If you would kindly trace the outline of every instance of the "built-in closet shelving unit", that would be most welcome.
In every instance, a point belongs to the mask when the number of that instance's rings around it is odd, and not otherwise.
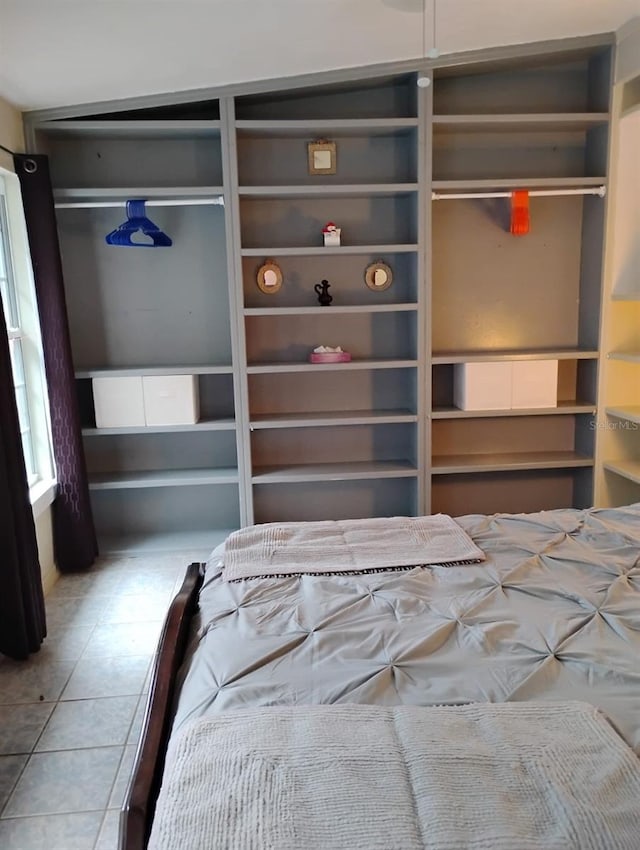
[[[40,134],[40,147],[50,155],[73,351],[93,509],[102,548],[145,545],[172,548],[184,545],[211,545],[242,522],[232,348],[234,325],[230,317],[221,125],[217,103],[193,108],[195,119],[185,110],[106,115],[86,120],[50,122]],[[91,380],[100,377],[151,376],[156,375],[197,375],[201,414],[198,424],[95,428]],[[127,218],[123,202],[134,197],[161,202],[147,210],[149,217],[174,240],[171,248],[137,249],[108,246],[104,237]]]
[[[599,449],[602,471],[596,489],[598,502],[610,505],[621,505],[640,501],[640,144],[640,76],[618,82],[614,90],[614,110],[617,118],[615,140],[616,157],[612,175],[612,212],[609,230],[611,274],[607,276],[603,330],[603,347],[605,354],[601,379],[602,410],[598,425],[601,436]]]
[[[435,72],[433,130],[432,284],[432,379],[431,510],[452,513],[534,510],[592,503],[594,451],[593,416],[596,410],[600,300],[605,202],[599,194],[570,194],[606,187],[611,59],[608,51],[514,65],[495,63],[480,69],[445,68]],[[543,358],[558,359],[558,403],[556,407],[497,411],[462,411],[453,406],[453,364]],[[508,199],[481,196],[508,193],[516,189],[530,190],[530,232],[525,236],[510,236]]]
[[[422,437],[424,366],[423,350],[424,294],[423,254],[425,191],[424,99],[415,83],[415,74],[400,78],[279,95],[236,97],[233,120],[239,256],[238,267],[246,361],[246,442],[249,449],[250,509],[256,521],[401,514],[415,514],[423,509],[425,462]],[[337,167],[334,175],[309,175],[307,143],[328,137],[337,143]],[[394,270],[394,285],[376,294],[365,286],[365,267],[380,258]],[[263,294],[256,285],[256,269],[269,258],[282,269],[284,284],[277,294]],[[311,365],[309,355],[317,345],[341,346],[353,355],[349,363]],[[331,220],[343,229],[340,247],[324,247],[321,228]],[[325,278],[330,284],[333,304],[321,307],[313,287]]]
[[[270,92],[250,90],[214,99],[102,114],[58,116],[34,122],[39,148],[51,156],[75,361],[93,498],[100,533],[170,541],[188,533],[211,538],[241,523],[407,514],[524,511],[593,503],[601,349],[601,302],[609,145],[612,47],[589,38],[513,58],[431,63],[359,79],[322,81]],[[203,418],[194,426],[100,430],[92,419],[91,378],[102,375],[198,374]],[[543,358],[559,361],[558,404],[548,408],[466,411],[454,407],[453,378],[455,364]],[[104,245],[104,235],[123,219],[124,210],[98,205],[133,197],[177,202],[148,212],[175,241],[171,250],[121,251]],[[509,193],[516,189],[531,190],[531,231],[521,238],[509,234]],[[336,174],[309,174],[306,145],[325,138],[337,143]],[[393,268],[393,285],[373,293],[365,284],[365,268],[379,259]],[[284,282],[278,293],[265,294],[255,282],[258,269],[267,260],[279,264]],[[308,354],[320,344],[343,347],[353,355],[349,363],[312,365]],[[324,247],[321,228],[331,220],[343,229],[340,247]],[[325,278],[331,284],[332,306],[320,307],[313,287]],[[611,356],[637,360],[640,342]],[[224,207],[203,203],[223,196]]]

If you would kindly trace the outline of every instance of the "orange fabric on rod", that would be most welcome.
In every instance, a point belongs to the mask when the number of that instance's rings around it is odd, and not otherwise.
[[[530,227],[529,200],[529,192],[518,190],[511,193],[511,215],[510,232],[514,235],[524,235],[529,233]]]

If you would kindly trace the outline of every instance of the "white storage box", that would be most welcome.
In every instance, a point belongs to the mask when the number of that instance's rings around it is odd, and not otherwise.
[[[195,424],[199,418],[199,401],[197,377],[192,375],[176,375],[172,376],[146,376],[142,378],[144,399],[144,405],[146,424],[150,426]]]
[[[511,408],[511,386],[512,382],[511,367],[511,362],[489,362],[454,364],[454,405],[462,410],[507,409]]]
[[[92,382],[96,425],[97,428],[109,428],[141,426],[145,425],[142,378],[138,376],[132,377],[114,377],[94,378]]]
[[[558,361],[551,359],[549,360],[516,361],[512,362],[512,408],[536,408],[557,407]]]

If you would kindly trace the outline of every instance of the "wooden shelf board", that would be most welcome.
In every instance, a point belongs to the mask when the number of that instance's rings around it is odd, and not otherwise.
[[[380,256],[385,254],[400,253],[417,253],[418,245],[414,243],[409,244],[397,243],[387,243],[378,245],[348,245],[332,247],[318,246],[292,246],[256,248],[243,248],[241,252],[242,256],[253,257],[331,255],[366,255],[370,254]]]
[[[635,424],[640,425],[640,405],[631,405],[633,406],[615,407],[606,407],[605,411],[607,415]]]
[[[184,432],[211,431],[229,431],[235,429],[235,421],[232,417],[224,419],[204,419],[195,424],[156,426],[123,427],[111,428],[82,428],[82,436],[110,436],[140,434],[175,433]]]
[[[389,478],[416,478],[418,473],[416,468],[407,461],[382,461],[378,462],[366,462],[336,463],[297,465],[278,467],[258,467],[254,469],[252,478],[253,484],[308,482],[306,481],[332,481],[355,480]]]
[[[627,118],[636,112],[640,111],[640,102],[634,102],[628,106],[621,111],[620,118]],[[636,95],[640,95],[640,85],[639,78],[636,76],[632,81],[628,79],[627,84],[631,84],[636,91]]]
[[[301,136],[310,141],[319,136],[329,136],[335,138],[363,135],[370,136],[389,135],[414,130],[418,125],[418,118],[373,118],[371,119],[354,119],[264,120],[236,120],[235,125],[240,137],[254,136],[259,138],[264,137],[272,138]]]
[[[533,360],[552,359],[565,360],[598,359],[598,352],[594,350],[568,349],[550,349],[528,350],[514,350],[490,351],[459,351],[434,353],[431,361],[433,365],[441,365],[476,362],[492,362],[512,360]]]
[[[54,189],[54,198],[56,202],[120,201],[135,198],[148,200],[152,199],[185,200],[211,197],[223,195],[224,191],[223,186],[168,186],[164,187],[156,186],[139,187],[79,187]]]
[[[162,139],[203,138],[219,136],[221,131],[221,121],[213,120],[101,120],[51,121],[36,125],[35,131],[44,132],[47,136],[58,137],[97,136],[103,139],[133,138],[150,139],[158,138]]]
[[[635,483],[640,484],[640,461],[632,461],[616,461],[604,462],[603,466],[605,470],[610,471],[618,475]]]
[[[640,363],[640,351],[613,351],[608,354],[608,359],[630,362]]]
[[[432,461],[432,474],[437,475],[508,471],[540,470],[545,469],[583,467],[593,466],[593,458],[589,458],[572,451],[549,451],[545,452],[465,454],[461,455],[446,455],[434,457]]]
[[[143,532],[120,535],[99,534],[99,548],[101,554],[120,552],[126,552],[130,554],[173,552],[180,552],[191,553],[195,550],[202,550],[202,558],[207,557],[216,546],[225,541],[229,534],[238,529],[198,529],[198,530],[174,532]]]
[[[250,426],[252,430],[282,428],[337,426],[372,424],[414,423],[418,421],[417,415],[409,410],[356,410],[352,411],[335,411],[304,413],[267,414],[251,416]]]
[[[640,291],[636,292],[622,293],[613,293],[611,297],[612,301],[621,302],[628,302],[635,303],[640,302]]]
[[[75,377],[79,379],[106,377],[164,376],[171,375],[212,375],[233,374],[233,368],[230,364],[218,365],[199,364],[201,365],[186,365],[182,366],[168,365],[148,367],[144,366],[116,367],[81,367],[76,370]]]
[[[177,469],[97,474],[89,476],[89,486],[91,490],[133,489],[156,487],[195,486],[217,484],[230,484],[238,482],[238,470],[234,468],[214,468],[210,469]]]
[[[436,407],[431,414],[433,419],[489,418],[496,417],[531,416],[536,415],[544,416],[551,415],[586,414],[596,414],[596,404],[573,401],[560,401],[556,407],[508,409],[502,410],[463,410],[453,407]]]
[[[258,374],[286,372],[307,372],[340,370],[344,371],[359,370],[393,369],[402,368],[415,368],[418,364],[418,360],[408,359],[398,359],[396,360],[353,360],[341,363],[321,363],[313,364],[308,362],[284,363],[269,363],[249,364],[246,371],[250,374]]]
[[[318,315],[329,316],[333,314],[353,314],[395,312],[406,312],[417,311],[418,307],[417,303],[388,303],[390,304],[342,305],[332,305],[328,308],[320,306],[299,307],[245,308],[244,315],[250,317],[297,315]]]
[[[435,133],[460,131],[465,132],[498,132],[584,130],[605,124],[609,121],[609,113],[564,113],[485,114],[457,114],[433,116],[433,128]]]
[[[296,197],[300,198],[309,197],[351,197],[393,195],[416,193],[420,187],[417,183],[405,183],[379,184],[368,183],[343,185],[335,184],[314,184],[294,185],[242,186],[238,187],[238,193],[241,198],[264,198],[262,199]]]
[[[606,185],[606,177],[569,177],[547,178],[532,178],[524,176],[517,178],[473,179],[433,179],[432,184],[433,191],[449,191],[456,192],[461,191],[513,189],[552,189],[575,188],[586,188]]]

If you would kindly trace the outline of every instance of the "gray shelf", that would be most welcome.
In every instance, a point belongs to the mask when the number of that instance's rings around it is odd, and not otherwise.
[[[113,552],[124,552],[131,554],[158,552],[191,552],[197,550],[203,550],[202,558],[206,557],[214,548],[225,540],[237,528],[203,529],[168,532],[143,532],[119,535],[107,534],[99,536],[99,546],[101,554]]]
[[[370,254],[379,255],[395,253],[417,253],[418,245],[414,243],[407,243],[391,244],[387,243],[376,245],[347,245],[334,247],[314,246],[288,247],[243,248],[241,252],[242,256],[264,257],[279,256],[343,255],[347,254],[364,255]]]
[[[356,410],[352,411],[336,411],[305,413],[271,414],[255,415],[251,417],[250,426],[252,430],[286,428],[361,425],[368,425],[406,423],[414,423],[418,421],[418,416],[409,410]]]
[[[416,468],[407,461],[382,461],[372,462],[334,463],[300,465],[280,467],[259,467],[254,469],[252,479],[254,484],[288,483],[318,481],[339,481],[390,478],[416,478],[418,473]]]
[[[611,352],[607,355],[608,359],[623,361],[629,362],[640,363],[640,351],[615,351]]]
[[[510,453],[498,453],[451,455],[434,457],[432,461],[432,475],[440,475],[491,472],[537,470],[588,467],[593,466],[593,458],[589,458],[572,451],[546,451],[544,452]]]
[[[487,191],[505,189],[563,189],[596,187],[607,184],[606,177],[584,177],[528,178],[525,176],[518,178],[471,179],[453,180],[433,180],[431,188],[435,191]]]
[[[476,351],[463,351],[435,353],[432,357],[432,365],[440,365],[476,362],[492,362],[514,360],[534,360],[547,359],[570,360],[592,360],[598,358],[598,351],[594,350],[570,349],[545,349],[526,351],[514,349],[516,350],[488,351],[484,352]]]
[[[211,469],[175,469],[113,473],[91,475],[89,479],[89,490],[111,490],[168,487],[197,486],[238,483],[238,470],[233,468],[213,468]]]
[[[616,407],[606,407],[605,410],[606,414],[624,421],[640,425],[640,405],[630,405],[632,406]]]
[[[637,484],[640,484],[640,461],[630,460],[632,461],[610,461],[603,464],[604,469],[612,472],[620,476]]]
[[[152,199],[183,200],[207,198],[213,196],[223,196],[224,188],[218,184],[213,186],[169,186],[165,187],[151,186],[101,187],[80,187],[60,188],[54,190],[54,200],[61,203],[68,202],[116,201],[134,198],[147,200]]]
[[[536,416],[583,414],[595,414],[596,410],[595,404],[572,401],[560,401],[556,407],[546,408],[538,408],[491,410],[463,410],[453,407],[436,407],[431,414],[433,419],[463,419],[526,416]]]
[[[315,364],[307,362],[281,363],[271,363],[249,364],[246,371],[250,374],[261,374],[295,372],[304,372],[366,370],[415,368],[418,364],[417,360],[399,360],[353,360],[341,363],[319,363]]]
[[[76,370],[75,377],[79,379],[110,377],[160,376],[177,375],[212,375],[233,374],[233,368],[230,364],[218,365],[199,364],[201,365],[185,365],[181,366],[171,365],[165,365],[149,367],[144,366],[116,367],[83,367]]]
[[[372,136],[387,135],[415,129],[418,125],[418,118],[374,118],[370,119],[270,120],[236,120],[235,129],[245,136],[281,138],[303,136],[311,140],[318,136],[330,136],[335,138],[360,135]]]
[[[210,138],[219,136],[221,131],[221,122],[217,120],[82,120],[66,121],[50,121],[35,127],[36,131],[41,130],[46,132],[47,136],[58,137],[97,136],[106,139],[129,139],[133,138],[150,139]]]
[[[328,197],[353,197],[410,194],[418,192],[419,187],[417,183],[396,183],[384,184],[365,183],[348,185],[328,184],[315,185],[303,184],[298,185],[242,186],[238,187],[238,194],[244,198],[259,198]]]
[[[489,114],[467,114],[433,115],[433,132],[474,132],[478,131],[491,132],[512,132],[583,131],[608,123],[609,113],[566,113]]]
[[[122,427],[114,428],[83,428],[82,433],[84,437],[101,436],[111,436],[135,434],[173,433],[197,431],[229,431],[235,429],[236,425],[234,418],[226,418],[222,419],[204,419],[195,424],[156,426]]]
[[[419,306],[415,303],[390,303],[388,304],[365,304],[357,306],[353,305],[344,306],[331,304],[329,308],[320,306],[300,307],[244,308],[244,315],[249,317],[300,315],[314,315],[349,314],[359,315],[367,313],[407,312],[416,311]]]

